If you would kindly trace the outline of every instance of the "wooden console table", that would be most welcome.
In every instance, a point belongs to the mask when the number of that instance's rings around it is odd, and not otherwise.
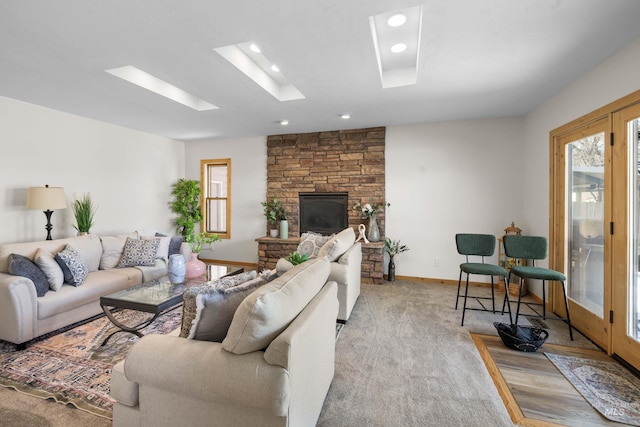
[[[265,236],[255,239],[258,244],[258,248],[259,264],[260,268],[274,269],[279,258],[285,257],[296,250],[300,240],[299,236],[286,239],[274,238]],[[384,284],[383,272],[384,250],[384,241],[372,243],[362,243],[362,266],[361,271],[362,283],[371,284]]]

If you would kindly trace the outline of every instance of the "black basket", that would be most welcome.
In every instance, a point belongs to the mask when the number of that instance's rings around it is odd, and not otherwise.
[[[544,343],[548,339],[549,334],[546,330],[534,327],[514,325],[510,325],[498,322],[494,322],[493,324],[502,340],[506,346],[515,350],[527,352],[536,352]]]

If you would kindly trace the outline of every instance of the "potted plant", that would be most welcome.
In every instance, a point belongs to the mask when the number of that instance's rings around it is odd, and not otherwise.
[[[399,254],[406,251],[411,250],[405,245],[401,245],[399,240],[393,242],[390,238],[386,238],[385,243],[385,252],[389,255],[390,259],[388,267],[388,281],[395,281],[395,270],[394,257]]]
[[[205,273],[206,267],[205,263],[198,259],[198,255],[205,245],[209,245],[221,239],[218,234],[208,234],[204,232],[199,233],[191,236],[188,240],[191,251],[190,259],[186,263],[186,277],[191,278],[200,277]]]
[[[178,215],[174,220],[178,233],[182,235],[189,244],[193,240],[195,224],[202,220],[202,216],[200,204],[200,192],[199,181],[193,180],[180,179],[177,183],[173,184],[173,189],[171,193],[176,199],[170,203],[171,210]]]
[[[81,197],[74,200],[72,204],[72,209],[76,220],[76,224],[72,226],[78,231],[78,235],[88,234],[94,223],[94,217],[96,208],[93,203],[89,193],[84,193]]]
[[[288,215],[286,209],[278,198],[273,198],[272,201],[262,202],[261,203],[263,207],[264,214],[268,222],[272,226],[271,231],[271,237],[277,237],[277,229],[274,230],[275,226],[280,222],[280,237],[284,239],[288,238],[288,224],[287,219]]]

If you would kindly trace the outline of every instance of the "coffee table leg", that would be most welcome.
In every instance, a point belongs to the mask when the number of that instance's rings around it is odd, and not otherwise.
[[[104,346],[113,335],[120,332],[127,332],[132,333],[140,337],[145,336],[139,331],[149,325],[158,317],[160,313],[156,313],[152,318],[148,319],[137,325],[130,327],[125,325],[120,322],[115,318],[110,310],[106,306],[102,306],[103,311],[108,318],[116,327],[120,328],[120,330],[115,331],[105,338],[101,345]]]

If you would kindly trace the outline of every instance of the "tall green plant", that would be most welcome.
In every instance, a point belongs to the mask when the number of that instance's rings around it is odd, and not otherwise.
[[[199,181],[193,180],[180,179],[177,183],[173,184],[173,189],[171,193],[176,199],[170,203],[172,211],[178,215],[174,220],[176,227],[178,233],[185,237],[186,242],[193,242],[194,234],[195,224],[201,221],[202,217],[200,203],[200,192]]]
[[[72,208],[76,221],[76,225],[72,225],[78,232],[89,233],[90,229],[93,225],[96,208],[93,203],[89,193],[85,193],[80,198],[76,198],[72,204]]]

